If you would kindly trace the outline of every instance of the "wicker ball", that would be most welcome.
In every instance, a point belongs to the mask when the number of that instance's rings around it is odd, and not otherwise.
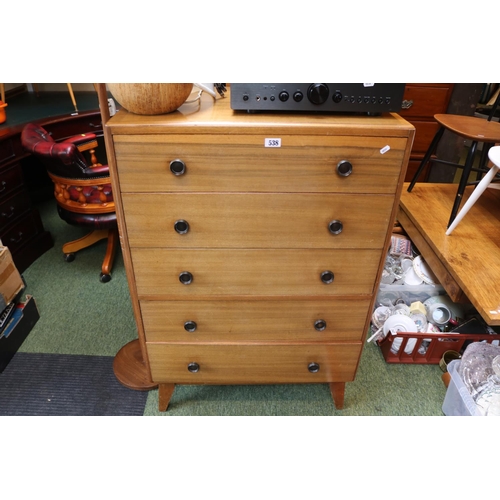
[[[107,83],[108,89],[121,106],[132,113],[144,115],[154,115],[170,113],[178,109],[186,100],[192,91],[193,83]]]

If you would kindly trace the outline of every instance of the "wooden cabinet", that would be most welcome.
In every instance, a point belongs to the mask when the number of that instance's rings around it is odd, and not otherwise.
[[[52,238],[49,233],[45,231],[38,211],[33,206],[25,182],[22,167],[22,159],[26,156],[21,147],[19,136],[15,134],[0,138],[0,238],[3,245],[8,247],[12,255],[15,264],[19,272],[23,272],[36,258],[53,246]]]
[[[414,132],[413,126],[395,114],[377,117],[238,113],[230,110],[228,98],[216,100],[203,96],[201,105],[185,104],[177,112],[159,116],[140,116],[121,110],[105,124],[105,134],[127,273],[138,332],[134,355],[126,346],[115,357],[115,372],[122,383],[137,389],[140,376],[150,386],[159,385],[159,408],[165,411],[176,384],[232,384],[329,383],[336,406],[343,407],[345,382],[354,381],[402,187]],[[267,147],[270,138],[279,139],[280,147]],[[134,378],[142,363],[145,372]]]
[[[454,86],[454,84],[447,83],[443,84],[423,84],[410,83],[406,84],[403,102],[403,108],[399,114],[413,124],[416,129],[414,143],[412,149],[406,177],[406,181],[411,181],[438,128],[438,124],[433,118],[434,114],[446,113]],[[421,180],[427,179],[428,171],[424,171]]]
[[[17,268],[22,272],[53,245],[52,237],[44,228],[38,211],[33,202],[52,196],[53,185],[46,173],[44,166],[23,150],[20,139],[23,125],[0,129],[0,238],[5,246],[9,247]],[[66,116],[50,117],[35,121],[48,131],[55,140],[61,140],[84,132],[94,132],[102,137],[102,127],[100,111],[83,112],[76,116]]]

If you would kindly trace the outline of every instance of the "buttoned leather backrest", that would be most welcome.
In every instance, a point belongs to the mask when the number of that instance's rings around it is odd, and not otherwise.
[[[21,142],[24,149],[34,155],[38,157],[50,173],[59,177],[73,179],[100,178],[98,177],[109,176],[109,171],[107,166],[99,166],[102,168],[93,168],[87,164],[85,158],[76,145],[69,141],[55,142],[49,134],[43,127],[29,123],[24,128],[21,135]]]

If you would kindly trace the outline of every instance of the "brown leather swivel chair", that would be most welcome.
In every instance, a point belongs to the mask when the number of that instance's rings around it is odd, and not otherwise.
[[[108,242],[105,257],[102,265],[100,278],[101,282],[108,282],[111,278],[110,272],[113,264],[118,242],[118,234],[115,208],[108,166],[97,163],[94,152],[97,142],[95,134],[82,134],[60,142],[55,142],[46,130],[34,124],[27,124],[22,131],[21,140],[23,148],[38,158],[45,166],[54,184],[54,190],[59,216],[69,224],[91,228],[91,232],[82,238],[63,244],[63,250],[66,261],[71,262],[75,257],[76,252],[106,238]],[[90,162],[85,159],[84,151],[90,156]]]

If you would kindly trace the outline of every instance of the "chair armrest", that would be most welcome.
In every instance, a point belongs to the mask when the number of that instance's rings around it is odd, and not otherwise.
[[[92,168],[95,170],[97,167],[102,166],[97,161],[95,154],[95,149],[99,146],[96,138],[96,134],[92,133],[87,133],[75,136],[62,141],[64,143],[69,143],[73,144],[77,147],[80,152],[90,151],[90,160],[92,164]]]
[[[85,168],[85,173],[91,176],[97,175],[102,176],[106,175],[106,173],[109,177],[109,169],[108,165],[106,165],[96,164],[96,166],[90,167],[86,169]]]

